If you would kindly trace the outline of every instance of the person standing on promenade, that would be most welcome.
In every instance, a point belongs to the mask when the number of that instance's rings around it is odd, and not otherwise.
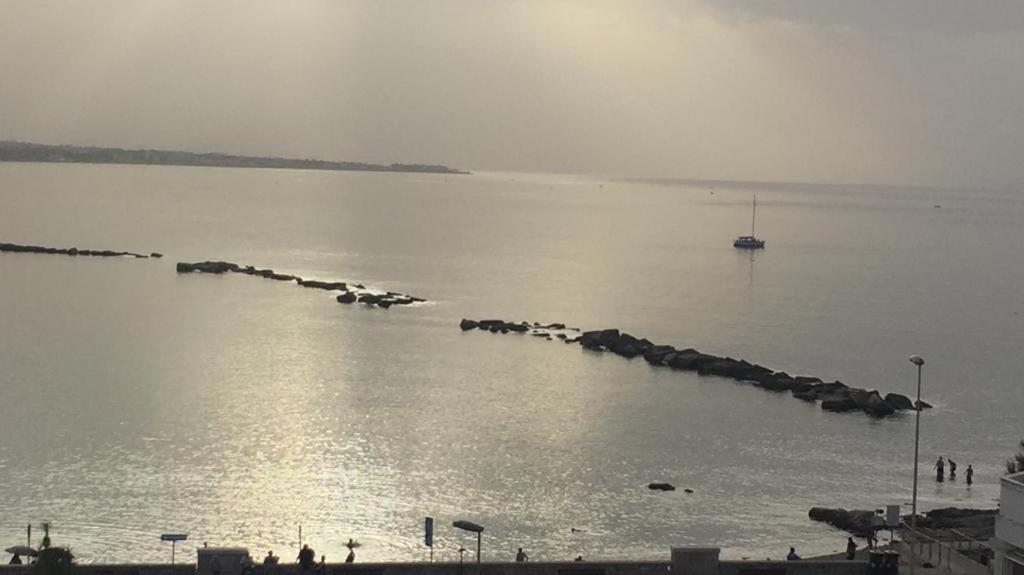
[[[315,561],[315,553],[313,549],[308,546],[308,544],[304,544],[298,555],[297,559],[300,566],[303,571],[306,571],[312,568]]]
[[[354,563],[355,557],[354,549],[350,548],[347,556],[345,560],[345,563]]]
[[[955,478],[957,465],[956,462],[951,459],[948,459],[949,469],[949,478],[951,481],[956,479]]]
[[[971,486],[973,482],[973,477],[974,471],[971,464],[969,464],[967,469],[966,472],[966,482],[968,486]]]
[[[853,560],[855,557],[857,546],[852,537],[848,537],[848,540],[846,550],[846,556],[847,560]]]
[[[933,468],[936,470],[936,482],[943,482],[945,477],[944,469],[945,465],[942,457],[940,456]]]
[[[789,552],[786,557],[787,562],[788,561],[794,561],[802,559],[795,553],[795,549],[794,547],[790,547]]]
[[[268,552],[263,561],[264,566],[277,565],[278,563],[278,557],[274,556],[273,551],[268,551]]]
[[[519,547],[514,561],[518,563],[523,562],[528,562],[529,558],[525,551],[524,551],[522,547]]]

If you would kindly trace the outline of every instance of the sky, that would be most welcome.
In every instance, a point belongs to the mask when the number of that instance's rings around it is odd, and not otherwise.
[[[1016,188],[1024,185],[1024,3],[1017,0],[620,0],[88,0],[0,0],[0,138],[39,142],[202,151],[377,162],[439,163],[464,169],[555,172],[705,179],[867,183]]]

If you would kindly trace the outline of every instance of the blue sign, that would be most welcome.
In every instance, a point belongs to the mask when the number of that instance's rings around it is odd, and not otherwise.
[[[432,548],[433,540],[433,517],[426,517],[425,522],[425,545]]]

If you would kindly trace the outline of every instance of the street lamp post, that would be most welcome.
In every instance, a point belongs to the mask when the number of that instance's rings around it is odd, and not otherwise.
[[[481,535],[484,528],[477,524],[463,520],[458,520],[453,522],[454,527],[467,531],[476,533],[477,537],[477,564],[479,565],[481,561]]]
[[[914,575],[916,554],[915,547],[917,515],[917,496],[918,474],[919,443],[920,431],[921,395],[922,368],[925,362],[923,358],[917,355],[913,355],[908,358],[910,362],[917,366],[917,397],[915,405],[916,414],[915,429],[914,460],[914,468],[912,502],[911,529],[911,543],[910,574]]]

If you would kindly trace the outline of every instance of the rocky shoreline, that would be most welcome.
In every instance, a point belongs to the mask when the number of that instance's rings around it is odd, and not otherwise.
[[[130,257],[142,259],[153,258],[161,258],[162,254],[155,252],[148,254],[142,254],[131,252],[123,251],[80,249],[76,247],[68,248],[59,248],[40,246],[12,244],[8,243],[0,243],[0,252],[26,253],[56,255],[79,256],[116,257]]]
[[[994,536],[994,524],[999,509],[972,509],[948,507],[931,510],[918,516],[917,529],[931,536],[937,536],[944,530],[955,530],[974,539],[985,541]],[[841,508],[830,508],[816,507],[809,510],[808,515],[811,520],[822,522],[859,537],[865,537],[875,531],[874,518],[880,515],[880,511],[866,510],[848,510]],[[902,520],[909,522],[911,516],[907,515]]]
[[[426,299],[396,292],[376,293],[367,290],[364,285],[358,283],[338,282],[328,282],[302,278],[298,276],[278,273],[271,269],[260,269],[253,266],[243,266],[231,262],[219,261],[206,261],[193,263],[181,262],[176,263],[176,273],[207,273],[214,274],[237,273],[279,281],[295,282],[298,286],[329,291],[341,292],[335,298],[337,302],[345,304],[360,303],[373,307],[387,309],[393,306],[400,306],[426,302]]]
[[[794,376],[743,360],[706,354],[691,348],[679,349],[670,345],[658,345],[645,338],[638,338],[615,329],[589,331],[576,335],[578,328],[568,328],[562,323],[545,324],[524,322],[512,322],[495,319],[482,320],[462,319],[459,326],[464,331],[477,329],[494,333],[528,334],[548,340],[560,339],[567,343],[577,343],[587,350],[602,352],[607,351],[628,359],[641,356],[651,365],[675,370],[692,371],[702,375],[723,377],[775,392],[790,392],[795,398],[814,403],[820,402],[823,410],[835,412],[861,411],[873,417],[885,417],[901,411],[914,410],[914,403],[906,396],[894,393],[883,396],[877,391],[850,387],[838,381],[826,382],[815,376]],[[921,402],[921,409],[932,407],[925,402]]]

